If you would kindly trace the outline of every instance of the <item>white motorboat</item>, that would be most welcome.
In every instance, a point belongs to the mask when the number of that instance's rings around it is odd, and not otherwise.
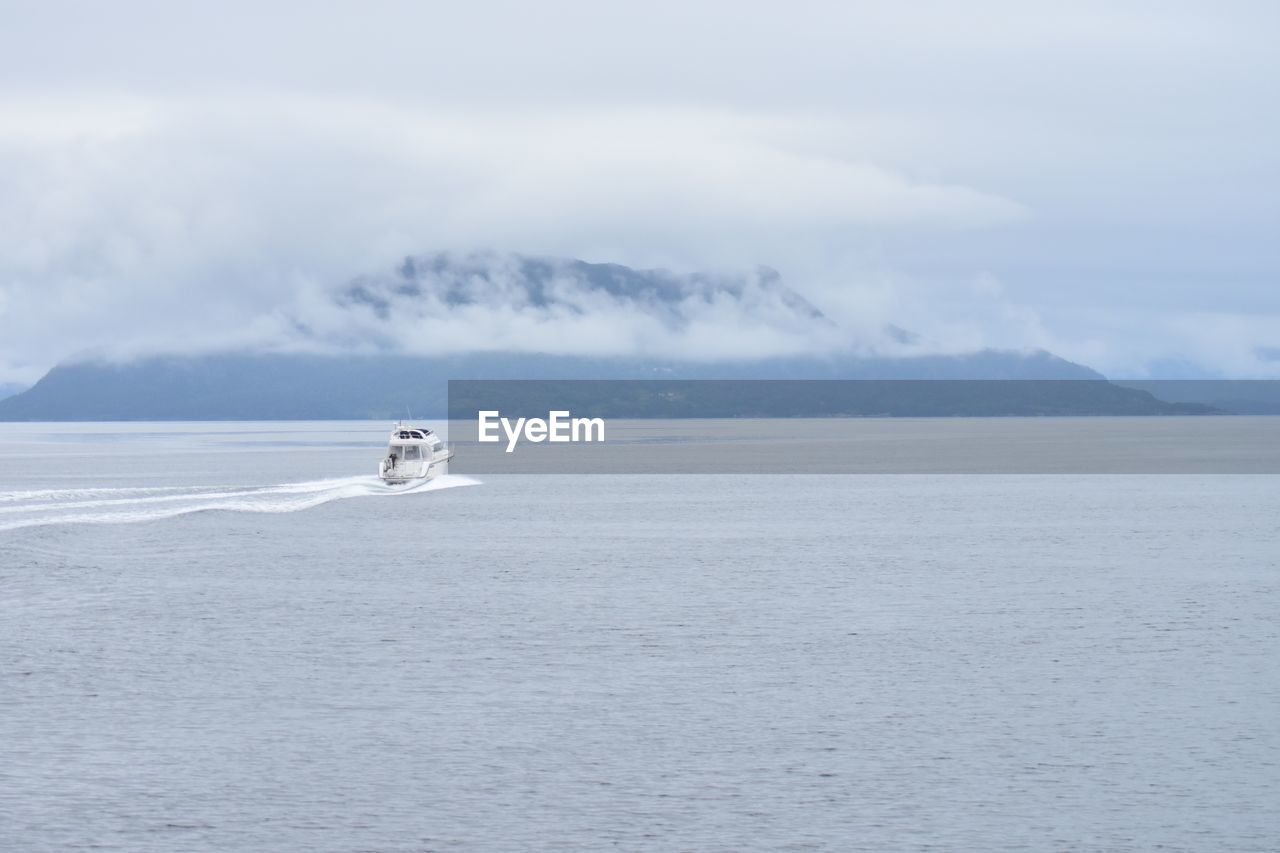
[[[439,475],[448,473],[448,461],[454,456],[437,434],[426,428],[398,423],[392,428],[387,454],[380,463],[379,476],[387,484],[400,484],[431,479]]]

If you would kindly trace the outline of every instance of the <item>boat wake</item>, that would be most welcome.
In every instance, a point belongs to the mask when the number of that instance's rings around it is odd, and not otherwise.
[[[463,476],[446,474],[421,483],[399,486],[386,485],[376,476],[360,476],[261,486],[227,487],[150,487],[59,489],[0,492],[0,531],[59,524],[100,524],[144,522],[209,511],[264,513],[290,513],[349,498],[403,496],[479,484],[477,480]]]

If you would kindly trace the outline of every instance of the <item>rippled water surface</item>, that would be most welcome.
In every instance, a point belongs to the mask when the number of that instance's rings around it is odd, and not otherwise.
[[[372,476],[384,443],[383,424],[268,424],[0,425],[0,850],[647,850],[1275,850],[1280,833],[1280,479],[1273,476],[492,476],[480,483],[456,477],[410,492],[386,490]]]

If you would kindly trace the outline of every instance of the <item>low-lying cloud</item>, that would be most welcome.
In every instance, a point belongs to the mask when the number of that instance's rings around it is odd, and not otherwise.
[[[10,107],[21,118],[0,135],[0,168],[7,190],[0,199],[0,360],[10,373],[26,377],[75,352],[133,353],[236,347],[282,348],[307,345],[291,332],[296,315],[323,326],[325,302],[355,277],[389,267],[395,258],[433,248],[493,246],[538,254],[693,268],[751,269],[759,259],[792,254],[792,245],[868,229],[974,229],[1015,222],[1029,213],[1015,201],[970,187],[911,179],[871,162],[833,158],[769,141],[769,119],[694,115],[680,112],[497,119],[471,116],[429,116],[371,105],[303,100],[189,104],[136,99],[61,112]],[[593,314],[523,313],[492,305],[417,317],[418,333],[384,329],[398,345],[437,340],[444,346],[492,346],[552,351],[598,348],[648,351],[669,348],[727,356],[828,346],[820,334],[778,327],[772,318],[713,301],[677,330],[607,303],[587,305]],[[873,330],[889,318],[870,317],[860,325]]]
[[[123,0],[110,4],[37,3],[7,16],[0,40],[0,378],[32,382],[53,363],[79,353],[132,354],[220,349],[503,347],[558,351],[680,352],[695,358],[846,348],[894,354],[1041,347],[1115,375],[1280,375],[1277,289],[1275,156],[1280,125],[1268,104],[1276,74],[1276,4],[1078,2],[1051,8],[999,0],[963,4],[801,3],[743,8],[727,2],[424,4],[160,4]],[[681,322],[606,299],[579,311],[516,304],[406,305],[385,320],[341,301],[352,279],[388,275],[409,254],[484,249],[748,278],[765,264],[828,318],[817,331],[796,329],[787,314],[716,298],[683,306]]]

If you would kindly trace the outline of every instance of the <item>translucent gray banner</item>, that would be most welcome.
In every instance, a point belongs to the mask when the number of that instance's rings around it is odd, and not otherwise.
[[[1280,417],[1224,414],[1209,402],[1160,400],[1151,390],[1098,381],[795,381],[450,381],[449,440],[455,454],[450,470],[466,474],[620,474],[625,473],[900,474],[1280,474]],[[1260,399],[1279,389],[1274,382],[1246,389]],[[666,410],[692,413],[682,417],[635,416]],[[769,417],[733,416],[738,413],[765,412]]]

